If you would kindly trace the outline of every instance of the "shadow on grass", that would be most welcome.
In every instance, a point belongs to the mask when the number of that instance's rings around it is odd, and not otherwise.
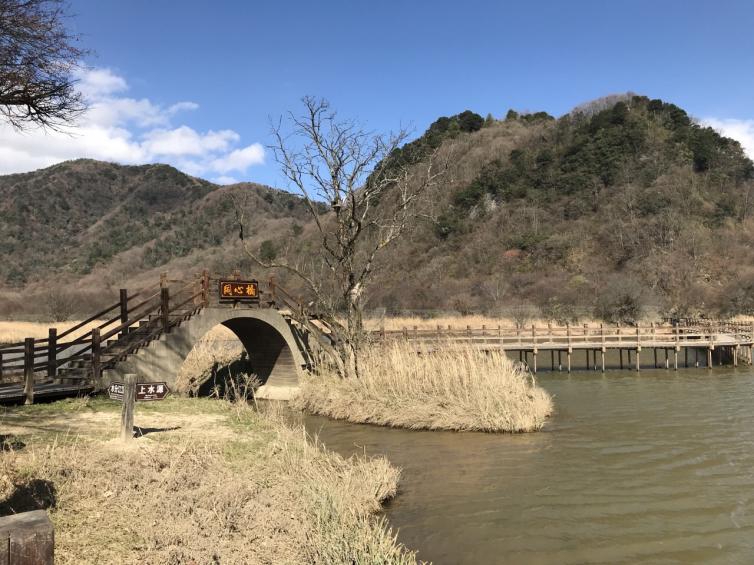
[[[211,397],[224,398],[233,392],[245,386],[241,376],[253,373],[253,369],[246,352],[243,352],[240,358],[227,365],[223,366],[217,363],[214,364],[207,379],[200,385],[195,396],[202,397]]]
[[[54,508],[56,504],[56,490],[54,485],[51,481],[40,479],[33,479],[27,483],[16,486],[12,494],[5,500],[0,503],[0,516],[5,516],[25,512],[50,508]]]
[[[26,445],[23,441],[19,440],[16,436],[8,434],[0,434],[0,451],[16,451],[24,448]]]
[[[181,426],[166,427],[158,428],[154,428],[134,426],[134,437],[141,437],[153,433],[172,431],[176,430],[181,429]]]

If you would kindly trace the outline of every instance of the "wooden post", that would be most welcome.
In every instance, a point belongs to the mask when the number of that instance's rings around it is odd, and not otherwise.
[[[122,404],[121,427],[121,432],[120,436],[122,441],[127,441],[133,438],[134,409],[136,394],[136,374],[126,374],[124,377],[124,388]]]
[[[167,272],[164,272],[160,273],[160,288],[163,288],[167,286],[167,276],[168,276]]]
[[[639,347],[637,347],[636,354],[636,370],[637,372],[640,371],[640,356],[641,348]]]
[[[665,350],[665,369],[668,370],[669,368],[669,353],[668,348],[664,348]]]
[[[268,284],[270,291],[271,299],[270,301],[273,306],[276,304],[276,281],[274,277],[270,277]]]
[[[92,358],[91,362],[92,366],[92,376],[94,381],[97,386],[100,382],[101,374],[101,342],[100,329],[95,327],[92,331],[92,348],[91,352]]]
[[[57,377],[57,328],[50,328],[48,335],[48,347],[47,370],[47,374],[48,378],[53,379]]]
[[[536,374],[537,372],[537,356],[538,352],[536,348],[533,351],[533,373]]]
[[[201,280],[202,288],[202,303],[205,307],[209,305],[209,272],[206,268],[202,272],[202,282]]]
[[[550,351],[551,355],[551,371],[553,371],[553,373],[555,368],[554,357],[554,350],[551,349]]]
[[[54,559],[54,529],[46,510],[36,510],[9,515],[0,518],[0,564],[7,565],[53,565]]]
[[[562,372],[562,360],[561,356],[562,352],[559,348],[558,353],[558,370]]]
[[[619,348],[619,353],[620,369],[623,370],[624,368],[623,353],[623,349],[621,348]]]
[[[677,345],[674,349],[674,371],[677,371],[678,369],[678,347]]]
[[[684,348],[685,367],[686,368],[688,368],[688,346],[687,346],[685,347]]]
[[[733,349],[733,363],[734,367],[738,367],[738,358],[739,346],[740,345],[736,344]]]
[[[710,369],[712,368],[712,351],[713,351],[711,347],[708,347],[707,352],[707,368]]]
[[[653,348],[654,364],[654,368],[657,368],[657,347],[655,347]]]
[[[24,378],[25,384],[24,388],[25,400],[25,404],[29,405],[33,404],[34,394],[34,363],[35,355],[34,351],[35,347],[34,342],[34,338],[26,338],[24,342]]]
[[[128,296],[127,289],[120,289],[119,292],[120,316],[120,320],[121,324],[127,323],[128,319]]]
[[[571,373],[571,359],[572,351],[571,347],[569,347],[567,353],[567,372],[570,373]]]
[[[162,287],[160,294],[160,312],[162,324],[162,328],[165,333],[170,333],[169,316],[169,287]]]
[[[605,356],[606,350],[604,346],[601,349],[601,372],[604,373],[605,371]]]

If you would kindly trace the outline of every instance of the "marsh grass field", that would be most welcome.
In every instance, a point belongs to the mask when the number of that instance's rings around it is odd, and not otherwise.
[[[375,346],[365,351],[361,358],[359,378],[346,378],[325,374],[316,374],[306,378],[300,386],[300,392],[291,401],[291,407],[312,413],[352,422],[412,429],[498,432],[527,432],[540,430],[554,409],[550,395],[538,386],[528,370],[497,352],[485,352],[468,345],[439,344],[435,350],[419,354],[408,344],[399,342],[381,346]]]
[[[174,398],[162,402],[139,405],[136,412],[137,438],[125,444],[117,438],[120,404],[105,399],[80,399],[1,410],[3,452],[0,456],[0,509],[3,514],[39,508],[48,509],[55,527],[57,563],[137,563],[162,564],[195,563],[416,563],[413,553],[399,545],[383,519],[376,516],[383,501],[395,496],[400,472],[383,458],[352,457],[347,459],[327,450],[300,427],[291,427],[274,408],[262,414],[242,405],[219,400]]]

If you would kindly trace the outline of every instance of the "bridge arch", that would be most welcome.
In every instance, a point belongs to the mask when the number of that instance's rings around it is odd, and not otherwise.
[[[252,368],[264,385],[259,392],[259,397],[278,398],[287,398],[298,385],[300,376],[306,365],[302,352],[302,337],[292,330],[287,320],[276,309],[242,308],[206,308],[170,332],[162,334],[159,339],[104,374],[106,386],[111,380],[120,380],[125,373],[134,373],[148,381],[164,381],[174,386],[178,371],[195,344],[213,328],[221,324],[231,330],[242,343],[249,357]]]

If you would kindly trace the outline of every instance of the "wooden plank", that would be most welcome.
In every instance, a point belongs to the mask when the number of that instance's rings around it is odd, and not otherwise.
[[[38,510],[10,515],[0,518],[0,565],[52,565],[54,558],[54,528],[45,510]]]

